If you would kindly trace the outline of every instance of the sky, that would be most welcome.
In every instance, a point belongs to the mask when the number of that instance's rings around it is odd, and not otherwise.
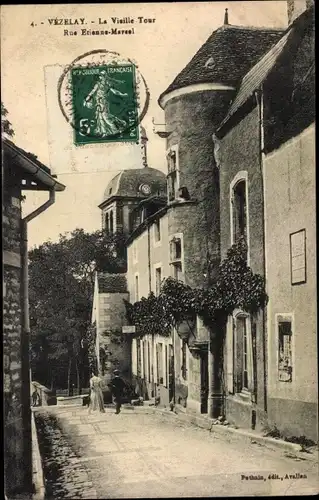
[[[80,55],[93,50],[102,49],[119,53],[124,59],[128,58],[135,61],[148,86],[151,98],[147,113],[142,123],[148,135],[148,165],[166,173],[165,141],[153,132],[153,122],[164,124],[164,114],[157,102],[159,96],[185,66],[214,30],[223,24],[225,8],[228,8],[229,23],[236,25],[283,28],[287,26],[287,1],[250,1],[243,2],[174,2],[170,3],[47,5],[21,5],[1,6],[1,86],[2,100],[9,113],[9,118],[15,131],[14,141],[19,147],[33,153],[57,175],[60,182],[66,185],[65,192],[57,193],[55,205],[29,223],[29,247],[37,246],[50,239],[55,242],[61,233],[69,232],[78,227],[91,232],[101,227],[101,212],[97,205],[102,201],[107,184],[119,170],[142,167],[141,161],[140,146],[117,143],[77,147],[73,145],[72,129],[63,116],[58,104],[57,81],[64,68]],[[86,28],[105,29],[105,25],[97,26],[100,20],[107,20],[109,26],[113,17],[134,19],[135,35],[93,36],[79,36],[81,27],[55,24],[54,19],[85,19]],[[28,192],[23,207],[24,216],[49,198],[47,193]],[[66,30],[79,32],[76,36],[64,34]],[[128,25],[123,24],[116,27],[127,29]],[[152,22],[144,22],[144,19],[156,19]]]

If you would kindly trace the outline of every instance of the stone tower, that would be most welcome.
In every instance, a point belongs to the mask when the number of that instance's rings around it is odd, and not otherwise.
[[[272,30],[230,25],[229,12],[225,11],[224,25],[215,31],[159,98],[159,104],[165,112],[167,147],[168,181],[169,223],[169,233],[183,233],[185,264],[185,279],[190,286],[202,286],[209,285],[215,274],[220,261],[219,198],[219,174],[215,159],[213,135],[216,129],[226,115],[229,105],[235,94],[235,90],[242,77],[252,66],[279,38],[278,30]],[[182,191],[187,194],[188,200],[183,203],[179,196]]]

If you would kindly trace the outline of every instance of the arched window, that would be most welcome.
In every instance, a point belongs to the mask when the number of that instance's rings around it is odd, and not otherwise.
[[[109,226],[109,213],[106,213],[105,218],[105,229],[107,233],[108,233],[110,229]]]
[[[110,211],[110,232],[113,233],[114,231],[114,226],[113,215],[113,211]]]

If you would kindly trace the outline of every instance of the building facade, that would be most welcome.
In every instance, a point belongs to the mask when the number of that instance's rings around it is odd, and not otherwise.
[[[316,283],[316,218],[315,181],[316,173],[315,150],[315,132],[314,17],[311,8],[296,18],[291,26],[291,34],[285,53],[264,84],[264,146],[263,165],[265,188],[265,226],[267,291],[269,296],[267,311],[268,353],[268,421],[286,435],[306,436],[317,443],[318,437],[318,383]],[[284,88],[279,85],[273,86],[273,81],[283,82]]]
[[[147,264],[147,259],[143,259],[139,273],[134,270],[132,280],[130,272],[120,274],[96,273],[92,313],[92,322],[95,326],[96,340],[95,348],[99,375],[104,379],[106,389],[114,369],[119,369],[124,380],[131,381],[131,371],[132,361],[131,357],[132,343],[131,335],[122,334],[122,328],[127,325],[125,301],[134,301],[135,293],[132,293],[132,287],[149,290],[149,281]],[[146,144],[148,139],[142,126],[141,142],[142,144],[141,167],[122,171],[111,180],[105,190],[103,202],[99,205],[102,213],[102,229],[110,234],[120,234],[128,238],[137,228],[144,227],[146,221],[166,203],[166,179],[164,174],[158,170],[148,167]],[[126,260],[131,264],[131,256],[126,252]],[[144,249],[147,255],[147,243]]]
[[[124,273],[118,274],[112,274],[96,272],[92,313],[92,323],[95,328],[95,346],[97,362],[97,369],[104,382],[105,388],[110,381],[114,369],[120,369],[122,376],[126,379],[130,379],[131,365],[131,345],[130,340],[122,335],[122,326],[126,324],[124,300],[128,300],[126,276]]]
[[[311,7],[294,20],[280,39],[243,78],[232,104],[217,133],[220,164],[220,177],[221,247],[222,255],[238,236],[244,235],[248,245],[248,264],[253,271],[265,277],[269,303],[266,309],[253,318],[242,311],[235,311],[228,322],[226,336],[225,371],[227,375],[226,394],[226,415],[228,420],[242,425],[263,428],[265,424],[274,426],[287,435],[306,435],[317,440],[316,424],[317,419],[315,387],[317,383],[317,356],[309,351],[316,343],[315,321],[316,317],[314,302],[309,296],[315,297],[315,202],[314,193],[315,179],[314,146],[314,44],[313,12]],[[299,331],[304,329],[308,332],[307,341]],[[306,261],[309,261],[309,274],[306,279]]]
[[[316,293],[315,268],[314,66],[313,49],[314,36],[312,2],[297,3],[289,1],[286,6],[290,25],[286,30],[256,28],[230,25],[226,14],[224,25],[216,30],[159,98],[159,104],[165,112],[165,128],[158,134],[166,140],[167,176],[148,168],[125,171],[112,181],[100,208],[107,211],[112,202],[127,204],[130,215],[123,218],[127,232],[127,294],[131,304],[152,293],[158,296],[163,278],[172,277],[192,287],[209,288],[214,284],[221,263],[233,245],[244,238],[247,246],[246,264],[249,269],[265,281],[268,305],[254,314],[235,309],[218,331],[208,330],[197,316],[191,335],[172,329],[168,335],[137,331],[130,334],[132,379],[138,394],[163,406],[178,406],[188,412],[207,414],[212,417],[222,416],[235,425],[261,430],[274,425],[286,436],[307,436],[316,441],[317,397],[316,312],[314,306]],[[218,343],[223,338],[224,353],[220,356]]]

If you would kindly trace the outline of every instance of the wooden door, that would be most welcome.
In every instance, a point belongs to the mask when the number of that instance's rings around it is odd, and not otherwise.
[[[201,413],[207,413],[208,409],[208,387],[209,383],[208,376],[208,352],[205,352],[201,354],[200,362],[201,376]]]

